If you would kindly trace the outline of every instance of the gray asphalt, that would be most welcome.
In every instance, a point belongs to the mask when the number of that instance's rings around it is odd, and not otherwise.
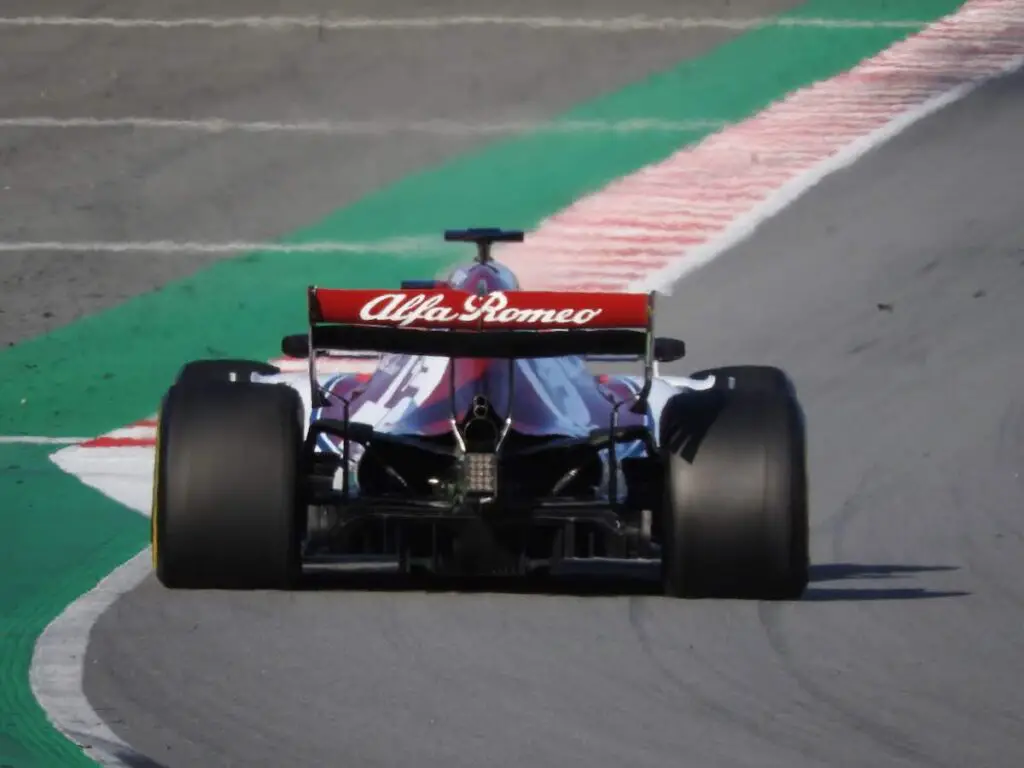
[[[93,705],[122,737],[165,765],[479,765],[1016,766],[1024,757],[1024,671],[1022,551],[1024,376],[1024,233],[1018,212],[1024,155],[1021,77],[983,89],[825,183],[743,245],[679,285],[663,330],[687,337],[693,356],[678,370],[740,360],[779,363],[793,372],[808,412],[812,452],[814,583],[801,604],[680,603],[646,595],[643,583],[620,595],[431,594],[323,589],[297,595],[181,595],[162,591],[150,580],[116,604],[93,630],[84,685]],[[726,36],[712,32],[599,36],[497,31],[359,34],[30,30],[0,30],[0,115],[222,117],[245,119],[388,118],[491,120],[541,117],[707,49]],[[286,232],[393,179],[474,146],[473,139],[237,137],[103,131],[0,131],[0,239],[9,240],[263,239]],[[201,268],[207,258],[6,253],[0,260],[0,342],[32,336]],[[329,3],[323,0],[210,2],[5,0],[3,14],[172,16],[346,11],[380,15],[513,12],[498,1]],[[517,1],[515,13],[596,15],[622,13],[619,2]],[[755,15],[790,5],[782,0],[702,0],[685,6],[691,15]],[[679,14],[671,0],[632,0],[629,13]]]
[[[286,122],[300,119],[506,121],[540,119],[705,51],[731,36],[723,31],[615,34],[494,28],[339,32],[224,30],[123,30],[57,27],[0,28],[0,117],[154,117],[183,120],[205,118]],[[277,133],[216,135],[129,129],[0,129],[0,241],[262,241],[295,230],[389,182],[473,147],[491,137],[410,135],[316,136]],[[0,345],[36,335],[196,271],[219,256],[14,252],[0,256]],[[332,14],[408,17],[438,14],[605,16],[623,13],[613,0],[518,0],[513,4],[496,0],[346,0],[235,0],[231,2],[131,0],[5,0],[2,15],[126,16],[136,18]],[[688,3],[685,12],[703,16],[764,15],[796,4],[797,0],[700,0]],[[628,12],[661,16],[680,13],[673,0],[632,0]]]
[[[628,766],[1015,766],[1024,761],[1024,548],[1022,454],[1024,450],[1024,237],[1019,210],[1024,164],[1024,75],[990,85],[932,117],[827,181],[731,252],[680,284],[662,329],[686,336],[693,354],[685,368],[741,361],[776,363],[792,371],[808,413],[811,451],[814,577],[804,601],[788,604],[671,601],[636,590],[622,594],[438,594],[314,590],[303,594],[191,595],[165,592],[150,579],[115,605],[95,626],[84,681],[91,701],[121,736],[166,765],[229,765]]]

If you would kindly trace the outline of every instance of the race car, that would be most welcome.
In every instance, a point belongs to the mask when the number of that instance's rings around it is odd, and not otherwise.
[[[309,362],[300,385],[269,362],[201,359],[184,366],[162,400],[158,422],[150,546],[157,578],[167,588],[288,589],[301,585],[305,565],[327,559],[391,558],[403,572],[478,578],[550,572],[570,561],[653,560],[666,596],[787,600],[801,597],[809,569],[805,423],[792,380],[778,367],[751,365],[699,371],[687,376],[661,376],[658,366],[684,357],[684,342],[654,335],[656,293],[523,291],[512,271],[493,257],[493,243],[523,241],[523,233],[499,228],[446,231],[446,241],[475,243],[475,256],[440,279],[406,281],[397,289],[308,288],[308,329],[282,339],[283,354]],[[339,356],[369,364],[370,371],[324,374],[320,369]],[[597,372],[589,366],[632,362],[642,369],[630,375]]]

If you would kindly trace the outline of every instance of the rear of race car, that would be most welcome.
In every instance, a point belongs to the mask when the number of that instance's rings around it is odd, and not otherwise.
[[[782,371],[750,366],[708,372],[703,384],[679,387],[656,376],[656,364],[680,359],[686,350],[681,341],[654,337],[654,294],[524,291],[488,256],[490,243],[522,236],[498,230],[467,230],[448,237],[477,243],[478,259],[447,281],[408,282],[397,290],[307,289],[308,329],[281,341],[284,354],[308,360],[306,392],[266,374],[264,363],[196,361],[169,389],[161,410],[153,502],[152,545],[157,576],[168,587],[290,588],[300,580],[304,565],[325,559],[374,556],[395,559],[403,570],[466,575],[521,574],[581,558],[659,559],[665,594],[676,596],[794,597],[807,582],[807,524],[804,425],[795,394]],[[317,364],[336,353],[373,357],[374,373],[321,381]],[[641,361],[642,376],[605,383],[584,365],[593,359]]]
[[[382,429],[352,418],[344,403],[336,418],[321,418],[310,425],[310,443],[327,434],[340,449],[317,456],[312,505],[320,511],[315,537],[325,549],[388,551],[406,565],[435,571],[521,573],[566,556],[627,553],[631,537],[623,535],[625,508],[636,506],[648,483],[636,483],[633,495],[601,490],[604,479],[620,475],[615,444],[642,441],[649,435],[641,420],[626,427],[617,424],[624,401],[603,400],[604,409],[587,409],[577,418],[539,418],[556,379],[576,396],[604,397],[580,361],[587,353],[653,354],[650,295],[511,291],[476,294],[444,288],[382,292],[310,290],[311,332],[307,339],[292,339],[292,352],[305,343],[310,349],[311,382],[318,350],[368,347],[395,355],[440,360],[444,373],[440,385],[421,404],[408,406],[401,419]],[[476,383],[488,381],[489,386],[461,387],[460,366],[477,367]],[[359,470],[353,483],[351,458],[359,453]],[[444,430],[427,428],[445,413]],[[607,414],[608,422],[595,427],[595,413]],[[647,412],[636,396],[628,405]],[[384,380],[394,391],[403,382]],[[578,386],[567,372],[576,370]],[[349,403],[360,412],[364,402]],[[653,449],[647,460],[657,462]],[[416,378],[415,366],[406,377]]]

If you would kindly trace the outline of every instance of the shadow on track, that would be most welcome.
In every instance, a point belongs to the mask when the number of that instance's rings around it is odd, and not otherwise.
[[[454,578],[408,576],[392,570],[331,570],[307,572],[301,588],[306,591],[341,591],[497,594],[527,594],[539,596],[607,597],[626,596],[658,596],[662,595],[657,564],[646,563],[636,564],[618,564],[585,573],[519,577]],[[934,591],[921,587],[903,585],[832,587],[816,586],[820,582],[853,581],[901,578],[924,573],[955,571],[955,566],[922,566],[870,564],[833,563],[811,565],[810,584],[802,599],[808,602],[903,600],[963,596],[970,593],[959,591]]]
[[[822,582],[873,580],[886,580],[933,572],[946,572],[958,570],[955,566],[834,563],[811,565],[810,584],[802,599],[809,602],[877,601],[927,599],[964,596],[970,593],[961,591],[933,591],[922,587],[901,585],[841,587],[821,587],[815,585]]]
[[[133,751],[122,744],[112,742],[97,738],[93,735],[75,731],[71,731],[66,734],[79,745],[86,745],[93,749],[101,749],[128,768],[167,768],[166,765]],[[0,762],[0,768],[8,768],[8,764]],[[94,752],[90,757],[97,757]]]

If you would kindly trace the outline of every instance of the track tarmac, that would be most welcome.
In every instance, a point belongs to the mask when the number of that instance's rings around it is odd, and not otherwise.
[[[1024,759],[1024,641],[1020,629],[1024,601],[1021,511],[1024,507],[1024,342],[1024,231],[1020,223],[1020,179],[1024,177],[1024,75],[997,80],[929,118],[824,182],[733,250],[682,281],[663,305],[659,331],[684,337],[692,354],[671,372],[737,362],[777,363],[791,371],[807,412],[811,451],[813,575],[805,600],[787,604],[672,601],[656,596],[642,577],[625,589],[564,587],[545,594],[416,592],[393,589],[378,580],[322,578],[301,594],[186,594],[163,591],[151,577],[113,606],[94,627],[85,667],[88,699],[123,739],[164,765],[334,765],[340,760],[368,765],[481,766],[806,766],[1012,766]]]

